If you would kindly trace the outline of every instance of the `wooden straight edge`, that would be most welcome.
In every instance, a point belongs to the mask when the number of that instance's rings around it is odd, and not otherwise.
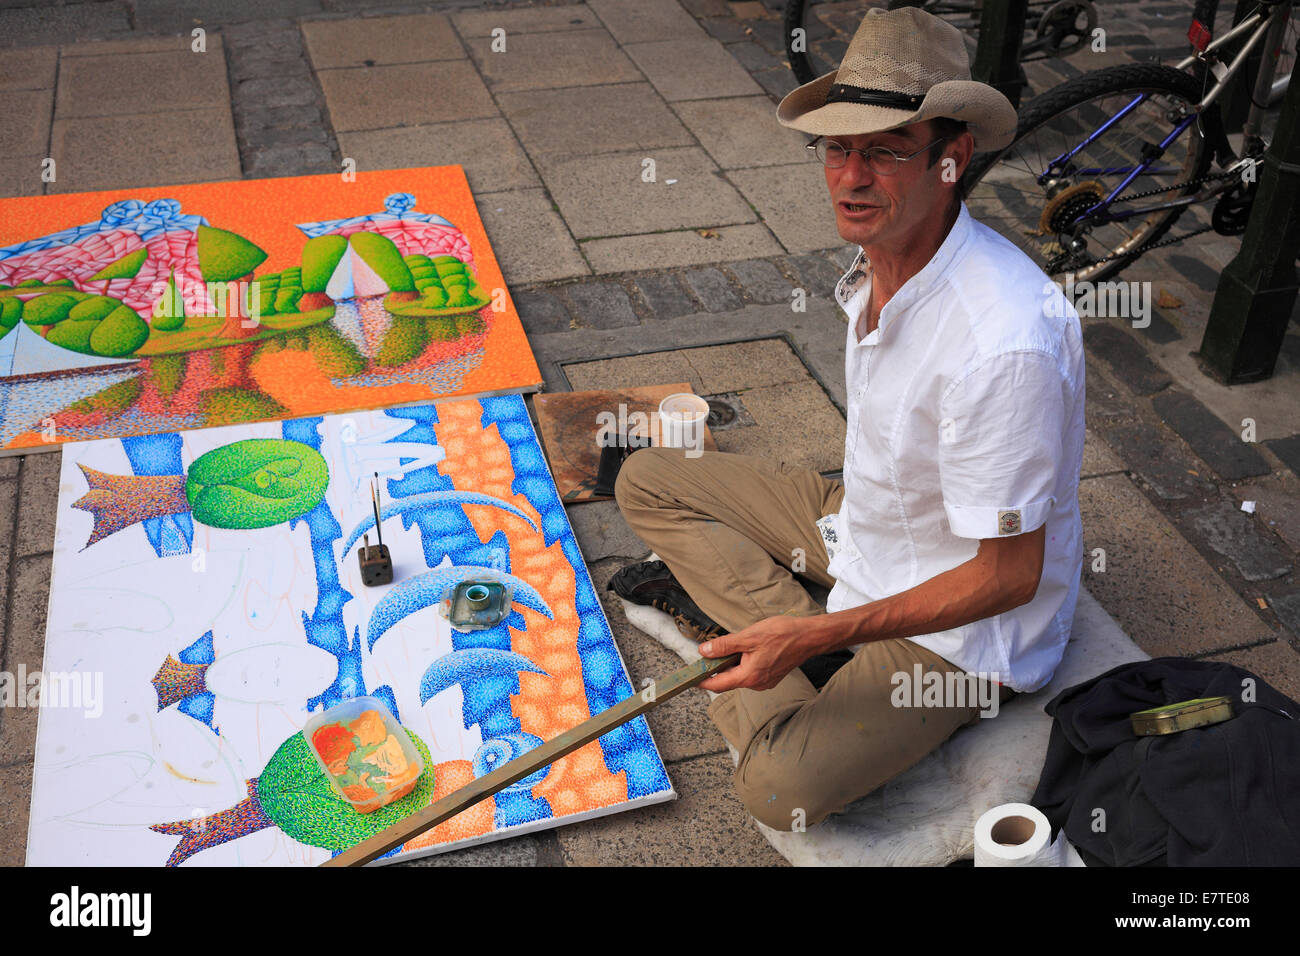
[[[337,855],[322,865],[328,867],[360,866],[370,862],[421,833],[455,816],[471,806],[668,700],[740,660],[739,654],[722,658],[702,659],[686,666],[588,719],[577,726],[548,741]]]

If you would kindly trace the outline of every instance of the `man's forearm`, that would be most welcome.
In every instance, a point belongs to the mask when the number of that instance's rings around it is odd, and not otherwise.
[[[1010,548],[982,548],[975,557],[904,592],[854,608],[807,619],[810,656],[862,643],[936,633],[1000,614],[1033,600],[1042,568],[1044,528],[1026,534]]]

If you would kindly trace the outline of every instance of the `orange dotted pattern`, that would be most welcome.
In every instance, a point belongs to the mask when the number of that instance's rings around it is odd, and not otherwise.
[[[520,673],[520,693],[512,698],[512,710],[524,731],[548,741],[590,717],[577,642],[579,630],[575,573],[558,540],[546,548],[542,536],[516,517],[504,516],[499,509],[469,505],[464,510],[482,542],[501,529],[509,539],[512,572],[535,587],[555,614],[554,620],[516,605],[526,620],[526,631],[512,630],[512,650],[531,659],[546,671],[546,675]],[[447,454],[441,468],[458,489],[479,491],[510,502],[531,516],[540,528],[542,518],[526,497],[512,492],[514,473],[508,446],[493,425],[486,429],[481,426],[482,407],[477,401],[439,403],[436,433]],[[552,764],[549,775],[532,789],[532,797],[547,800],[555,817],[606,807],[628,800],[626,772],[610,773],[598,741],[593,742]]]

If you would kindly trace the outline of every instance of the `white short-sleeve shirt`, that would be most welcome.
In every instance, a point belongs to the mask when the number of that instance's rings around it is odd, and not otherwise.
[[[1078,314],[1056,285],[1021,250],[970,216],[964,202],[954,225],[930,262],[902,286],[881,311],[878,328],[858,341],[857,321],[871,297],[871,266],[863,253],[837,286],[836,295],[849,317],[846,359],[847,431],[844,465],[845,498],[829,536],[830,573],[836,580],[827,611],[838,611],[903,592],[976,556],[980,539],[1031,532],[1046,523],[1044,567],[1036,595],[1027,605],[959,628],[911,638],[952,663],[1027,693],[1049,682],[1068,639],[1080,581],[1083,547],[1077,492],[1084,439],[1084,358]]]

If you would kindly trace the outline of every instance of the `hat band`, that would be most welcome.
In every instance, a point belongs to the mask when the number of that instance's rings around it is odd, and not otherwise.
[[[910,95],[894,91],[871,89],[838,83],[832,85],[827,95],[826,103],[850,102],[865,105],[876,105],[913,111],[918,110],[924,100],[924,95]]]

